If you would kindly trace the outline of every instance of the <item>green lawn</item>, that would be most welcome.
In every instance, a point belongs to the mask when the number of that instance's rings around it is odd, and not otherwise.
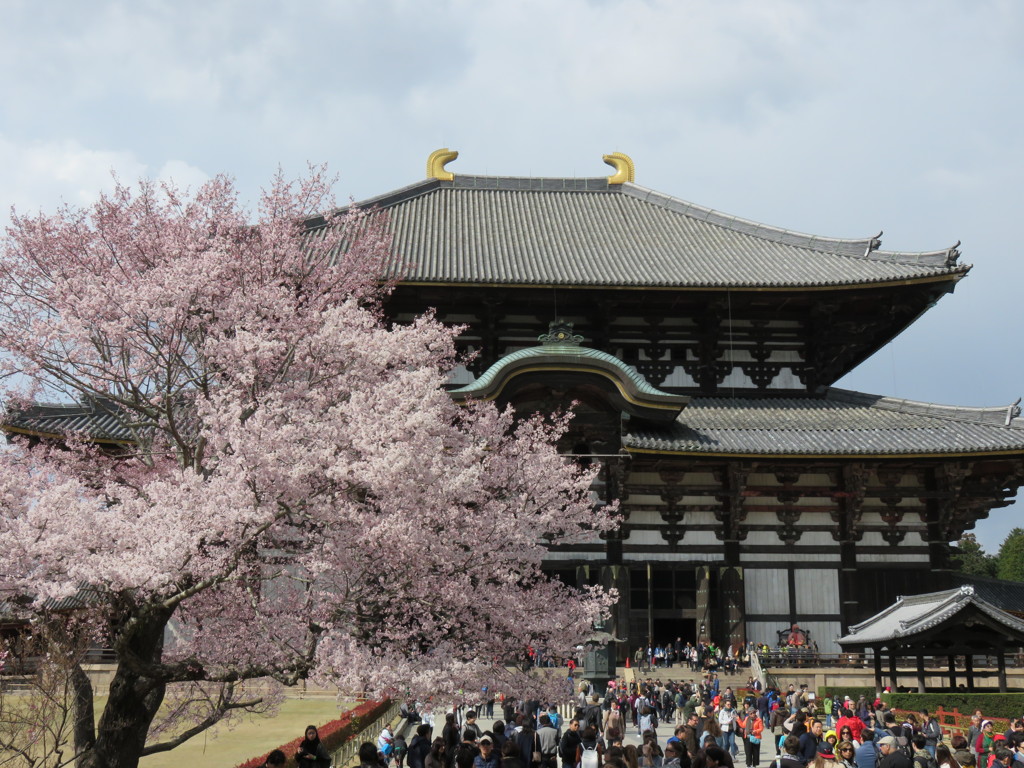
[[[231,729],[221,728],[214,734],[200,734],[172,751],[143,758],[140,763],[141,768],[177,768],[184,765],[193,768],[232,768],[248,758],[262,754],[302,735],[305,727],[310,724],[320,725],[338,718],[342,710],[334,699],[329,697],[286,699],[275,718],[250,717]],[[353,705],[346,703],[342,707],[347,710]]]

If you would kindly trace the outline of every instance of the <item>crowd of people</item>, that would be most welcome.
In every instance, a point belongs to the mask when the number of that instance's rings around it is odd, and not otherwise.
[[[674,642],[651,644],[637,648],[633,655],[633,665],[639,669],[670,668],[680,666],[688,667],[692,671],[715,671],[734,672],[741,667],[748,667],[755,648],[753,642],[746,645],[723,647],[712,642],[685,643],[678,636]]]
[[[937,720],[927,712],[894,714],[881,700],[835,696],[819,698],[805,685],[766,689],[752,677],[740,692],[721,686],[717,674],[707,672],[700,681],[617,680],[601,692],[582,682],[575,691],[571,717],[564,717],[553,703],[500,699],[500,715],[488,725],[480,722],[478,709],[456,708],[446,713],[440,733],[435,735],[433,719],[420,714],[412,703],[403,704],[403,718],[417,727],[409,743],[385,727],[376,743],[366,741],[360,749],[361,768],[525,768],[736,768],[742,758],[745,768],[759,768],[764,756],[773,768],[1024,768],[1024,720],[1013,720],[1005,733],[997,733],[993,723],[976,712],[969,731],[946,738]],[[295,757],[300,768],[328,768],[331,764],[313,726],[309,727]],[[284,764],[268,759],[267,766]]]

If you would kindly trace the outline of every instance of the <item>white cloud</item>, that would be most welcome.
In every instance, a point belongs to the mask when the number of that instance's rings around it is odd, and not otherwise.
[[[48,142],[43,141],[20,143],[0,135],[0,165],[5,171],[0,177],[0,206],[5,216],[13,205],[21,214],[40,210],[51,211],[63,203],[75,206],[87,205],[97,199],[101,192],[112,188],[115,176],[125,183],[132,183],[144,177],[173,181],[179,186],[197,186],[209,177],[205,172],[181,160],[168,160],[154,175],[132,151],[100,149],[86,147],[72,139]]]

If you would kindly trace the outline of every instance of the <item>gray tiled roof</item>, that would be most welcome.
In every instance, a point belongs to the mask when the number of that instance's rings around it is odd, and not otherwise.
[[[42,403],[7,412],[2,419],[5,431],[55,437],[74,434],[80,434],[94,441],[111,442],[132,442],[136,436],[132,433],[125,414],[109,403]]]
[[[1024,582],[998,579],[958,573],[952,575],[954,583],[970,586],[974,589],[977,596],[1002,610],[1018,614],[1024,614]]]
[[[394,237],[394,250],[403,265],[397,271],[406,282],[541,285],[703,287],[776,287],[839,286],[944,276],[959,278],[970,266],[957,264],[957,247],[926,253],[880,252],[878,238],[834,239],[802,234],[733,217],[632,184],[609,185],[606,179],[547,179],[456,175],[454,181],[427,180],[358,204],[386,210]],[[311,234],[316,233],[316,221],[310,220]]]
[[[978,596],[972,586],[963,586],[952,590],[898,598],[897,602],[864,622],[851,627],[849,634],[839,639],[838,644],[845,646],[869,645],[912,636],[938,626],[970,606],[974,606],[1018,636],[1024,636],[1024,622],[992,605]]]
[[[633,425],[622,439],[627,448],[670,452],[716,454],[809,455],[847,455],[956,454],[1008,451],[1024,452],[1024,424],[1018,407],[982,408],[953,407],[870,395],[832,388],[823,398],[789,398],[693,397],[675,423],[665,429]]]

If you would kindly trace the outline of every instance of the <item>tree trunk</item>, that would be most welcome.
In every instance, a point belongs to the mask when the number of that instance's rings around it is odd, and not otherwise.
[[[92,748],[95,742],[94,694],[91,682],[79,663],[75,664],[71,671],[71,685],[73,693],[73,742],[77,753],[81,753]]]
[[[118,665],[110,686],[108,699],[101,715],[92,749],[85,752],[78,762],[78,768],[137,768],[153,720],[164,698],[166,684],[138,674],[125,659],[130,658],[142,664],[160,663],[162,653],[163,633],[166,621],[155,619],[136,629],[132,638],[116,643],[118,654]],[[76,751],[81,748],[76,740]]]

